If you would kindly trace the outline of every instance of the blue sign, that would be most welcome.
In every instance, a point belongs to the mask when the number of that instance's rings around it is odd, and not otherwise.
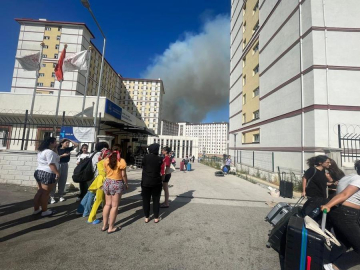
[[[105,113],[106,113],[120,120],[121,120],[122,112],[122,108],[114,103],[107,99],[106,98],[105,109]]]
[[[78,127],[66,126],[62,126],[60,132],[60,140],[61,140],[66,138],[78,143],[83,142],[94,142],[95,134],[95,129],[91,127]]]

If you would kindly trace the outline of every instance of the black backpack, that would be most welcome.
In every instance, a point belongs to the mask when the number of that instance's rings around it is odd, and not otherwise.
[[[98,152],[94,152],[94,154],[89,157],[87,157],[80,161],[80,163],[75,167],[74,172],[72,177],[74,182],[77,183],[85,182],[93,180],[95,171],[93,170],[92,161],[93,156]]]

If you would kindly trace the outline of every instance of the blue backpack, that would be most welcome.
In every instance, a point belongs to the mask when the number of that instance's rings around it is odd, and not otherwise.
[[[223,168],[223,172],[227,173],[228,171],[228,169],[225,165]]]

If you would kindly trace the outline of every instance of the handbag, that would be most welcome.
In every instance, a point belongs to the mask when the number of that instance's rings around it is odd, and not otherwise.
[[[170,174],[176,170],[175,166],[172,164],[170,164],[170,166],[166,168],[165,174]]]
[[[305,227],[310,230],[315,232],[320,235],[324,237],[327,245],[329,247],[331,247],[333,243],[334,244],[338,246],[341,246],[340,242],[338,241],[332,233],[325,229],[325,231],[322,231],[318,223],[308,216],[307,215],[304,219],[305,223]]]

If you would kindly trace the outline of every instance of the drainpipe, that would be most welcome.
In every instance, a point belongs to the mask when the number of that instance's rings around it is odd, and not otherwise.
[[[303,49],[302,28],[302,3],[301,5],[302,0],[299,0],[299,27],[300,47],[300,70],[301,76],[300,74],[301,98],[301,111],[302,109],[301,116],[301,171],[303,172],[305,168],[305,162],[304,157],[305,159],[304,150],[304,139],[305,135],[304,124],[304,110],[303,112],[304,104],[304,96],[303,77],[303,73],[302,75],[303,69]]]
[[[327,102],[327,113],[328,137],[328,147],[330,150],[330,106],[329,108],[330,102],[330,96],[328,84],[329,78],[328,80],[329,74],[328,76],[329,71],[328,64],[327,58],[328,60],[327,50],[328,52],[327,43],[327,34],[326,21],[325,4],[325,0],[322,0],[323,14],[323,18],[324,30],[325,48],[325,56],[326,74],[326,84]]]

